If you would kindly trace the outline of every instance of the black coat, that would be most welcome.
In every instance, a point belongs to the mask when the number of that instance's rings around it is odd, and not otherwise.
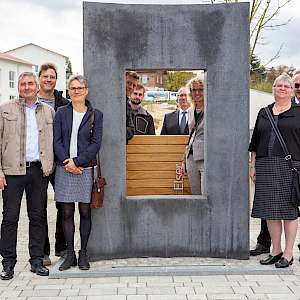
[[[179,114],[180,110],[178,108],[176,111],[166,114],[164,117],[163,125],[161,131],[160,135],[182,135],[180,130],[179,121]],[[184,133],[184,135],[188,135],[189,134],[188,125],[187,123]]]
[[[103,124],[103,113],[95,108],[94,125],[92,130],[91,120],[93,109],[90,103],[86,99],[87,111],[83,118],[78,131],[77,150],[77,157],[73,158],[73,160],[76,166],[86,167],[90,166],[90,162],[96,160],[96,156],[101,147]],[[70,158],[70,145],[73,120],[73,111],[72,102],[69,102],[69,104],[58,109],[55,115],[54,124],[54,148],[56,163],[59,165],[63,165],[63,161]]]
[[[300,106],[292,106],[289,110],[282,113],[278,115],[278,121],[277,125],[284,139],[288,149],[294,160],[300,160]],[[270,122],[266,113],[262,108],[258,114],[255,126],[249,147],[249,152],[256,152],[256,158],[259,158],[268,156],[268,146],[271,132],[272,128]],[[279,142],[276,137],[273,147],[272,156],[278,156],[283,157],[285,156]],[[274,103],[268,106],[272,114],[273,114],[272,110]]]
[[[68,104],[70,101],[63,97],[62,94],[63,92],[62,91],[54,90],[54,95],[55,101],[54,110],[57,111],[58,107],[60,107]]]

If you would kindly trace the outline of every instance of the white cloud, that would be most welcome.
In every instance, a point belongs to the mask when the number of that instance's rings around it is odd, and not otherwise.
[[[33,0],[0,0],[0,10],[1,14],[0,23],[0,51],[8,50],[31,42],[68,56],[71,60],[75,72],[82,73],[83,69],[82,64],[83,59],[82,40],[83,35],[82,20],[82,0],[53,0],[49,1]],[[269,31],[264,33],[264,41],[266,45],[258,46],[257,53],[264,63],[269,60],[276,52],[282,43],[284,44],[280,58],[272,64],[275,65],[284,64],[289,65],[293,65],[300,68],[300,42],[297,38],[300,19],[295,14],[300,11],[300,1],[294,0],[281,11],[278,17],[279,22],[285,21],[289,18],[295,16],[291,23],[277,31]],[[176,4],[183,4],[208,3],[211,1],[203,0],[137,0],[133,1],[125,0],[103,0],[101,1],[92,1],[109,3],[113,2],[124,3],[129,3]]]

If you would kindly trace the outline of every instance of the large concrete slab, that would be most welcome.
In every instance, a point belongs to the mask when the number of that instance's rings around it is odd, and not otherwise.
[[[83,271],[75,268],[62,272],[58,270],[58,268],[62,261],[62,259],[51,269],[49,278],[80,278],[85,277],[89,278],[94,277],[109,277],[132,276],[200,276],[223,275],[289,275],[293,274],[293,267],[285,269],[276,269],[274,265],[266,266],[260,265],[256,259],[252,259],[247,261],[241,260],[198,258],[182,258],[146,258],[130,259],[106,260],[99,262],[95,262],[91,263],[91,269],[87,271]]]
[[[93,222],[88,251],[93,259],[150,256],[202,256],[247,259],[249,252],[248,163],[247,149],[249,130],[248,80],[249,26],[248,22],[249,4],[245,3],[210,5],[130,5],[93,3],[85,2],[83,7],[84,17],[84,69],[89,81],[89,98],[104,114],[104,125],[103,146],[101,154],[103,172],[108,182],[103,209],[93,211]],[[207,197],[157,197],[153,196],[132,198],[126,196],[125,98],[125,70],[134,69],[206,69],[206,146],[205,153],[207,192]]]

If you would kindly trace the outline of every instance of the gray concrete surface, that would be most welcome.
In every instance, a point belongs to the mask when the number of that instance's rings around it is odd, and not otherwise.
[[[84,35],[84,69],[89,81],[89,98],[104,114],[103,148],[101,152],[103,172],[107,180],[104,208],[93,213],[93,226],[89,251],[93,259],[150,256],[195,256],[226,257],[247,259],[249,242],[248,198],[248,165],[247,158],[249,106],[248,73],[249,33],[248,23],[249,3],[209,5],[130,5],[84,2],[83,11]],[[206,69],[206,149],[205,153],[207,190],[205,199],[194,200],[190,198],[180,199],[174,196],[164,200],[159,200],[154,197],[139,199],[126,198],[125,100],[125,71],[129,69],[137,70],[146,68],[179,69]]]
[[[42,278],[30,272],[27,247],[28,239],[28,223],[25,200],[22,204],[19,227],[18,242],[18,260],[14,279],[9,281],[0,281],[0,300],[221,300],[225,299],[252,300],[278,299],[283,300],[293,300],[300,299],[300,264],[298,260],[300,254],[296,247],[294,252],[295,264],[289,269],[290,274],[284,274],[270,266],[268,275],[262,271],[252,274],[242,273],[238,275],[227,274],[195,276],[191,273],[184,276],[171,275],[167,276],[119,276],[91,277],[96,270],[119,269],[128,267],[143,268],[162,267],[167,266],[180,269],[188,265],[216,265],[216,259],[208,258],[155,258],[111,260],[106,260],[91,263],[91,270],[84,273],[76,268],[63,272],[64,278],[58,279]],[[223,268],[222,263],[241,269],[247,270],[247,265],[259,266],[258,261],[262,256],[244,260],[221,259],[218,264],[217,269]],[[56,210],[54,201],[50,200],[48,204],[48,213],[51,244],[51,252],[54,253],[54,240],[55,216]],[[259,221],[251,219],[250,233],[251,241],[251,246],[254,246],[259,227]],[[51,274],[57,266],[58,258],[51,256],[54,265],[50,267]],[[76,271],[79,277],[73,278]],[[77,251],[79,238],[77,234]],[[0,208],[3,203],[0,199]],[[298,233],[298,242],[300,238]]]

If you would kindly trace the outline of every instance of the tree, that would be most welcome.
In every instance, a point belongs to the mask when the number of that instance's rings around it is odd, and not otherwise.
[[[291,19],[288,19],[285,23],[280,23],[276,22],[276,18],[280,12],[282,8],[293,0],[279,0],[275,1],[267,0],[250,0],[250,14],[249,18],[250,24],[250,42],[251,46],[250,51],[250,60],[253,55],[259,42],[262,38],[262,35],[265,30],[275,30],[289,23]],[[211,3],[217,3],[224,2],[222,3],[242,2],[241,0],[211,0]],[[269,63],[279,57],[280,52],[282,45],[280,47],[274,55],[265,65]]]
[[[266,70],[265,66],[262,65],[260,59],[255,55],[253,53],[250,59],[250,72],[251,80],[255,79],[259,79],[260,80],[265,78],[267,73]]]
[[[66,79],[69,79],[70,77],[73,73],[72,69],[72,65],[70,60],[67,56],[66,61],[66,66],[65,64],[66,70]]]
[[[166,89],[172,91],[177,91],[180,87],[185,86],[188,81],[196,75],[192,72],[178,71],[169,71],[167,72],[166,83]]]

